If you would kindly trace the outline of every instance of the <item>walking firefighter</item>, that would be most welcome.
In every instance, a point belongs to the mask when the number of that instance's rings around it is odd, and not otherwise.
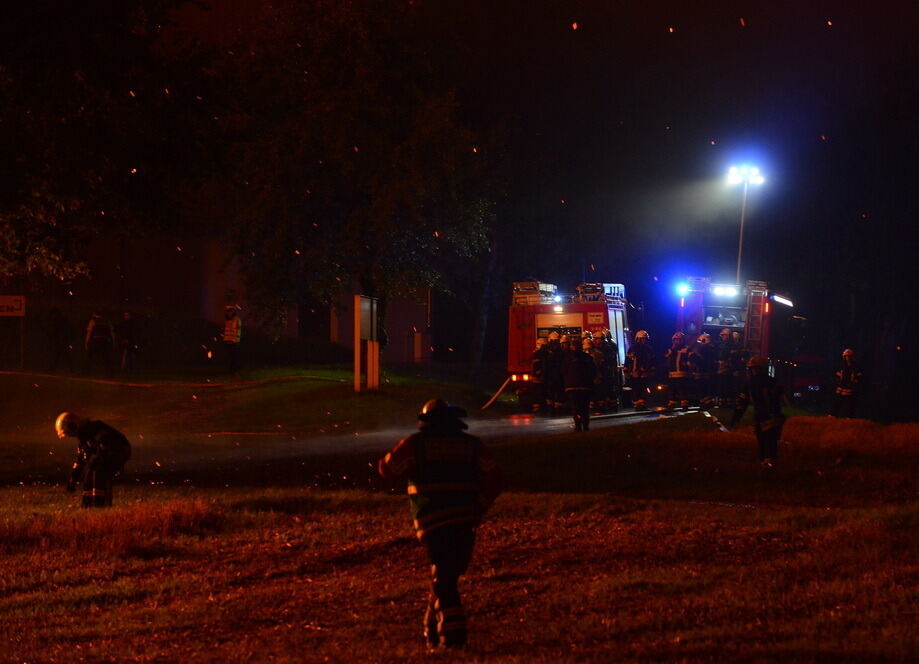
[[[754,408],[754,431],[757,439],[759,461],[764,468],[771,468],[776,464],[778,455],[778,443],[786,419],[782,412],[782,406],[786,399],[781,385],[772,377],[767,374],[768,364],[765,357],[753,357],[748,362],[748,377],[743,390],[738,396],[731,423],[731,428],[736,427],[750,403]]]
[[[650,384],[655,374],[655,360],[654,353],[650,346],[649,334],[644,330],[640,330],[635,333],[634,341],[626,357],[626,372],[632,393],[632,402],[635,410],[647,410],[647,399],[650,392]]]
[[[461,419],[467,415],[464,409],[450,405],[440,399],[432,399],[425,404],[418,415],[419,431],[403,439],[379,461],[378,472],[382,477],[407,482],[416,535],[426,549],[431,565],[431,590],[424,618],[424,635],[429,647],[463,647],[467,640],[467,625],[458,589],[459,577],[466,572],[471,559],[477,526],[501,490],[502,478],[493,458],[480,439],[464,432],[467,426]]]

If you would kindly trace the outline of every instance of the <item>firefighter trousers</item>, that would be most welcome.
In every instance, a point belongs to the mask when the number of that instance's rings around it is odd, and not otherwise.
[[[780,438],[782,430],[782,424],[761,424],[757,423],[754,428],[758,446],[758,455],[760,461],[770,460],[774,462],[777,461],[778,453],[778,442]]]
[[[668,380],[668,401],[667,408],[671,409],[679,407],[689,407],[689,392],[690,378],[686,377],[670,377]]]
[[[650,379],[641,377],[632,377],[628,380],[631,391],[632,405],[637,409],[642,409],[646,407],[647,401],[650,391]]]
[[[424,634],[429,645],[452,647],[465,645],[467,638],[467,626],[458,588],[459,577],[468,569],[473,549],[475,536],[475,530],[470,525],[447,525],[425,534],[423,539],[431,565],[432,580],[429,600],[424,619]]]
[[[590,414],[590,399],[591,393],[589,389],[585,388],[571,388],[566,391],[569,401],[576,431],[587,431],[589,428]]]
[[[89,460],[84,470],[83,479],[83,486],[82,507],[108,507],[112,505],[112,487],[114,478],[124,466],[124,462],[119,459],[113,459],[102,457],[97,457]]]
[[[831,414],[836,417],[840,417],[855,418],[855,413],[856,398],[854,394],[845,395],[837,393],[833,395]]]

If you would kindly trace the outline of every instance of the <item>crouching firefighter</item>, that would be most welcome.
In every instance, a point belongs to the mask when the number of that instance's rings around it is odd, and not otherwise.
[[[78,439],[76,458],[69,477],[67,488],[69,492],[75,491],[77,483],[81,481],[83,488],[82,507],[106,507],[112,505],[112,483],[114,478],[123,472],[124,466],[131,456],[131,445],[123,434],[101,421],[93,421],[70,412],[64,412],[59,415],[55,423],[56,432],[59,438],[74,437]]]
[[[416,534],[426,549],[431,565],[432,580],[429,600],[424,619],[424,635],[429,647],[463,647],[467,639],[466,621],[458,590],[459,577],[467,571],[472,555],[476,527],[501,491],[501,475],[492,456],[480,439],[464,432],[467,426],[461,419],[467,412],[440,399],[432,399],[425,404],[418,416],[419,432],[403,439],[378,464],[379,474],[385,478],[407,481]]]

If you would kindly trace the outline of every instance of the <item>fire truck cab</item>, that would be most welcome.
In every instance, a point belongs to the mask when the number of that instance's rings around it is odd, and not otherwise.
[[[533,355],[538,339],[547,339],[552,332],[582,338],[589,332],[596,337],[607,330],[618,349],[618,364],[623,365],[630,340],[626,308],[625,288],[622,284],[584,283],[577,286],[574,293],[560,293],[556,285],[537,281],[514,282],[512,301],[509,311],[507,371],[523,406],[535,404],[539,398],[534,395],[539,391],[528,384],[532,382]]]

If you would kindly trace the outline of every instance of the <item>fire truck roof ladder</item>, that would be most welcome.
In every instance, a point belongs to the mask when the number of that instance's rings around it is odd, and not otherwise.
[[[748,281],[748,306],[746,326],[746,336],[744,343],[747,349],[755,355],[762,355],[762,350],[765,306],[767,295],[767,290],[765,282]]]

